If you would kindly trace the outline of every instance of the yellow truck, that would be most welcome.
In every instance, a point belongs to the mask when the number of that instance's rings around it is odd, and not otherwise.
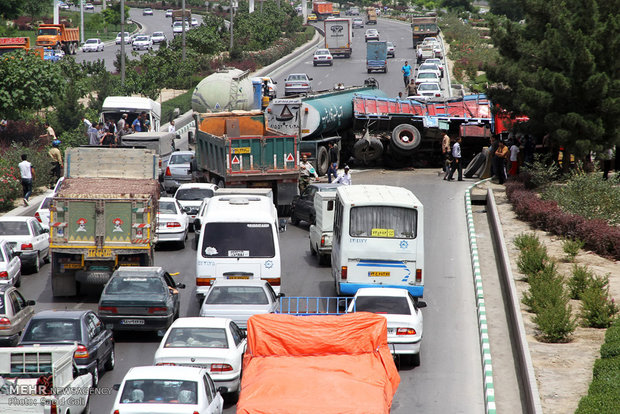
[[[68,55],[75,55],[78,49],[79,43],[79,29],[67,27],[63,24],[42,24],[38,27],[36,45],[45,48],[50,48],[61,49]]]

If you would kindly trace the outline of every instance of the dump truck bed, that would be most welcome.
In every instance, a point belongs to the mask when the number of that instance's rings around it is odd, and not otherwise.
[[[56,197],[63,198],[102,198],[106,199],[113,198],[140,198],[149,197],[158,198],[159,194],[159,184],[156,180],[150,179],[130,179],[108,178],[66,178],[63,182],[61,188]]]

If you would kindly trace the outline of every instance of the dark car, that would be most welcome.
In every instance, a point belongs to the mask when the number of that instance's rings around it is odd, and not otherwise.
[[[320,183],[318,184],[310,184],[301,195],[294,197],[291,206],[291,222],[296,225],[302,220],[306,221],[309,224],[314,224],[315,219],[314,196],[316,192],[335,191],[342,184],[334,184]]]
[[[17,344],[19,340],[19,336],[28,322],[32,317],[34,313],[35,300],[25,300],[24,298],[16,288],[9,285],[4,285],[0,287],[0,346],[13,346]]]
[[[114,342],[111,330],[107,329],[103,322],[93,311],[85,310],[59,311],[49,310],[40,312],[34,315],[24,330],[19,345],[50,344],[68,344],[77,343],[78,347],[74,354],[74,360],[80,375],[90,372],[93,377],[93,386],[97,386],[101,369],[112,370],[115,364]]]
[[[114,331],[161,331],[162,335],[179,315],[180,305],[178,289],[185,288],[184,284],[176,283],[170,274],[160,267],[119,267],[107,283],[99,300],[99,314],[102,320]]]

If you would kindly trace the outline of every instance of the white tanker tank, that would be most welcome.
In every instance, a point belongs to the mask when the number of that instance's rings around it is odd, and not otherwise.
[[[218,112],[236,110],[249,110],[255,108],[255,89],[249,75],[249,71],[244,71],[234,68],[224,68],[204,78],[196,87],[192,96],[192,108],[194,112],[206,113],[207,112]]]

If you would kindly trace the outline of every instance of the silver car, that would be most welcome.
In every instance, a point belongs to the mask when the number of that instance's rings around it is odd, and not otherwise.
[[[6,321],[0,331],[0,346],[15,346],[19,341],[19,336],[34,314],[34,310],[35,300],[26,300],[16,288],[11,286],[0,286],[0,320]]]
[[[279,300],[283,293],[276,294],[272,287],[266,281],[258,279],[244,279],[249,276],[239,276],[228,276],[229,279],[216,279],[205,296],[200,312],[200,316],[205,317],[220,317],[232,319],[241,329],[246,330],[249,317],[256,314],[274,313],[279,306]]]
[[[194,151],[174,151],[169,157],[162,166],[163,173],[163,186],[166,192],[172,195],[180,185],[190,183],[192,179],[191,163],[195,155]]]
[[[165,35],[164,32],[158,31],[159,32],[154,32],[151,37],[153,44],[158,44],[162,42],[167,40]]]
[[[302,94],[306,94],[312,91],[312,79],[307,74],[303,73],[289,74],[285,80],[285,90],[284,92],[285,96],[292,95]]]

